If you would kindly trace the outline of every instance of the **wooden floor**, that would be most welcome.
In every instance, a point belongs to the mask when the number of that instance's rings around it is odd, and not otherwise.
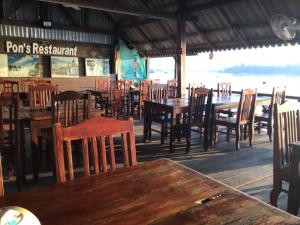
[[[180,143],[176,142],[175,149],[175,153],[170,154],[168,146],[169,140],[163,145],[160,144],[160,135],[153,133],[151,142],[146,144],[142,143],[143,125],[142,121],[135,121],[135,130],[138,161],[140,163],[164,157],[169,158],[195,170],[211,177],[226,184],[250,195],[265,202],[269,203],[269,194],[272,187],[272,148],[272,144],[264,131],[260,134],[255,133],[254,146],[250,148],[247,141],[242,141],[240,151],[235,151],[235,142],[234,138],[229,142],[225,141],[220,135],[219,143],[205,152],[202,146],[202,140],[198,135],[193,135],[191,150],[189,154],[185,154],[185,140],[183,139]],[[53,182],[50,172],[45,172],[40,175],[40,180],[39,185],[48,185]],[[286,210],[287,198],[287,194],[281,194],[278,203],[279,208]],[[15,182],[5,181],[6,192],[15,191]],[[37,186],[35,184],[30,184],[30,181],[23,189],[29,189]],[[31,177],[29,174],[29,181]]]

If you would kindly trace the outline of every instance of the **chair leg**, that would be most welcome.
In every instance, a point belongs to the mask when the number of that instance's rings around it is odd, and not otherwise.
[[[268,133],[270,142],[272,142],[272,126],[268,125]]]
[[[248,139],[247,138],[247,125],[244,125],[243,133],[244,132],[243,134],[244,136],[244,140]]]
[[[261,121],[259,121],[258,124],[257,128],[258,130],[258,134],[260,134],[261,128],[262,124],[261,126]]]
[[[191,129],[188,128],[184,131],[186,132],[185,137],[186,135],[186,144],[187,142],[186,150],[186,154],[188,154],[190,150],[191,140]]]
[[[164,144],[165,130],[165,126],[163,122],[162,121],[161,128],[161,144]]]
[[[273,184],[273,188],[270,193],[270,201],[271,205],[275,206],[276,208],[277,206],[277,200],[280,193],[281,192],[282,184],[281,180],[274,179]]]
[[[230,134],[231,130],[228,126],[227,128],[227,141],[230,141]]]
[[[250,124],[249,127],[249,144],[251,148],[253,144],[254,127],[253,124]]]
[[[236,150],[239,150],[240,148],[240,140],[241,134],[240,136],[241,131],[241,127],[239,127],[241,126],[237,127],[236,132]]]

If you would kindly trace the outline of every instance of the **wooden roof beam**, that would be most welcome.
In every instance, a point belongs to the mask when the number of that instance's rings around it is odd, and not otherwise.
[[[107,1],[100,1],[92,0],[88,1],[82,0],[38,0],[41,1],[56,4],[60,4],[73,5],[77,6],[81,8],[86,8],[96,10],[109,12],[128,15],[137,16],[147,17],[151,18],[167,20],[176,20],[180,17],[184,17],[185,20],[193,21],[197,21],[198,19],[197,17],[193,16],[178,15],[177,13],[173,12],[169,12],[157,10],[153,10],[144,8],[140,8],[127,5],[118,4]]]
[[[192,13],[198,11],[200,11],[212,8],[221,6],[238,2],[242,1],[246,1],[244,0],[212,0],[204,3],[196,4],[197,5],[187,6],[186,9],[185,13]]]

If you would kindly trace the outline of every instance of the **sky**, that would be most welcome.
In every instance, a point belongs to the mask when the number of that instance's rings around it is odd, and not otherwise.
[[[237,65],[245,64],[246,65],[262,65],[267,66],[271,65],[284,66],[290,64],[300,64],[300,45],[295,46],[289,46],[277,47],[261,48],[240,50],[220,51],[213,52],[213,58],[209,60],[209,53],[201,53],[197,55],[187,57],[187,70],[193,70],[216,71],[225,68]],[[171,57],[166,57],[164,58],[152,58],[150,61],[150,69],[159,69],[174,70],[174,59]]]

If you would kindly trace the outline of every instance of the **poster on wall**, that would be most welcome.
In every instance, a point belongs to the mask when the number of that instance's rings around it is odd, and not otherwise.
[[[8,77],[38,77],[39,75],[39,56],[37,55],[29,55],[13,54],[9,54],[7,55],[8,61]]]
[[[100,59],[90,58],[86,58],[85,60],[86,76],[105,76],[109,75],[109,59]]]
[[[121,76],[123,79],[126,78],[133,80],[134,80],[139,83],[142,80],[146,79],[147,74],[146,76],[145,58],[141,58],[138,54],[136,50],[130,50],[124,43],[120,41],[119,44],[119,54],[121,66]]]
[[[0,54],[0,77],[7,77],[8,75],[8,62],[7,55],[5,54]]]
[[[79,69],[78,58],[76,57],[62,57],[52,56],[51,59],[51,76],[54,77],[59,77],[70,78],[79,77]]]

